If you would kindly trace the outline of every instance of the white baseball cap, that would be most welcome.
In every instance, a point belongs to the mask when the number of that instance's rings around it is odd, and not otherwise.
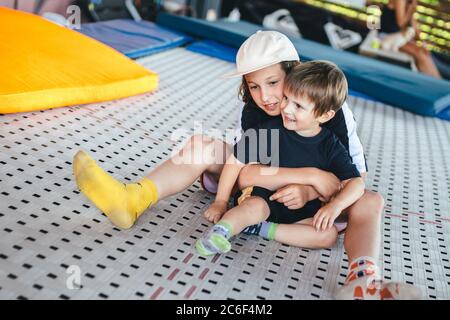
[[[234,72],[223,75],[224,78],[228,78],[240,76],[259,70],[284,61],[298,61],[300,60],[296,49],[288,37],[281,33],[276,31],[263,31],[259,30],[248,38],[240,47],[236,56],[236,69]]]

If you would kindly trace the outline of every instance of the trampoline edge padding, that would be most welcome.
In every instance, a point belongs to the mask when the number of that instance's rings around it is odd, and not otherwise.
[[[350,88],[373,97],[385,103],[393,105],[412,112],[427,116],[438,116],[438,114],[446,114],[445,110],[450,109],[450,82],[432,78],[422,74],[410,71],[401,67],[348,52],[337,51],[327,46],[303,39],[290,37],[296,47],[302,60],[329,60],[335,62],[345,73],[348,79]],[[193,36],[216,41],[237,48],[244,42],[247,37],[264,27],[245,22],[231,22],[223,20],[212,22],[186,17],[176,16],[164,13],[157,16],[158,24]]]
[[[91,23],[84,23],[78,31],[83,34],[103,43],[115,49],[128,57],[133,59],[145,56],[169,49],[184,45],[193,39],[184,34],[157,25],[148,21],[136,21],[128,19],[116,19],[106,21]]]
[[[80,33],[59,26],[38,16],[15,10],[0,7],[0,51],[3,59],[0,60],[0,67],[2,74],[0,81],[0,113],[11,113],[32,111],[118,99],[149,92],[157,88],[158,82],[158,75],[145,68],[108,46]]]

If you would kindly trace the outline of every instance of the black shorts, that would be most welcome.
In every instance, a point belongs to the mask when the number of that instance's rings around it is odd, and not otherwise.
[[[254,187],[250,187],[237,192],[234,196],[234,205],[236,206],[249,196],[255,196],[263,198],[270,208],[270,214],[266,221],[287,224],[294,223],[314,216],[321,206],[321,203],[318,199],[307,202],[303,208],[293,210],[289,209],[283,204],[269,199],[275,192],[261,187],[256,186]]]

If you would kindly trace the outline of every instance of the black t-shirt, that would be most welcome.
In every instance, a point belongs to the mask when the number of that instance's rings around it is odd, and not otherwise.
[[[246,103],[243,109],[241,117],[241,127],[244,132],[251,128],[255,128],[259,125],[263,123],[274,119],[274,117],[269,115],[255,104],[253,101]],[[330,120],[321,126],[330,130],[336,135],[347,151],[349,151],[349,144],[348,129],[346,124],[345,119],[344,113],[341,107],[336,113],[334,117]]]
[[[297,168],[312,167],[331,172],[342,181],[348,179],[356,177],[360,177],[360,173],[352,162],[348,152],[336,136],[328,128],[323,128],[319,134],[313,137],[302,137],[295,132],[284,128],[281,117],[273,117],[268,121],[264,122],[244,132],[240,140],[234,147],[234,156],[241,162],[245,164],[255,162],[275,167]]]

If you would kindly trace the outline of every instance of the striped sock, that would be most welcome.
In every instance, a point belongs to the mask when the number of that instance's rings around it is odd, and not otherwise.
[[[276,230],[278,226],[278,224],[270,222],[265,221],[261,223],[261,228],[259,234],[259,235],[268,240],[273,240],[275,236]]]
[[[208,231],[205,236],[201,238],[196,241],[196,248],[200,255],[205,256],[212,255],[218,253],[224,253],[228,252],[231,248],[231,244],[228,240],[232,234],[232,227],[227,221],[221,220]]]
[[[253,225],[247,227],[243,230],[240,232],[247,235],[257,235],[262,237],[268,240],[273,240],[275,236],[276,230],[278,226],[278,224],[270,222],[264,221],[263,222]]]

